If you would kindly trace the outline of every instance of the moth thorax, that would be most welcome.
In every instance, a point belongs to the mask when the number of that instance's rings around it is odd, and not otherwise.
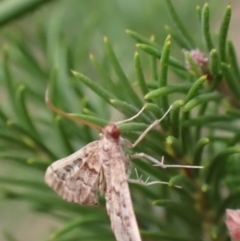
[[[104,136],[112,138],[114,140],[118,140],[120,136],[120,132],[117,126],[113,123],[109,123],[104,129],[103,132]]]

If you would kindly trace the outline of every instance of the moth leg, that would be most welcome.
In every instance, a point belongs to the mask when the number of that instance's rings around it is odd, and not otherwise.
[[[145,181],[142,179],[142,175],[140,176],[139,176],[136,168],[135,167],[135,171],[137,179],[128,179],[129,184],[130,183],[137,184],[144,186],[148,186],[157,184],[161,184],[168,185],[170,186],[169,182],[161,181],[155,181],[149,182],[149,176]],[[174,187],[181,188],[181,186],[174,185]]]
[[[148,186],[157,184],[161,184],[168,185],[170,186],[169,182],[159,181],[154,181],[150,182],[136,179],[128,179],[128,182],[134,184],[136,184],[144,186]],[[173,186],[177,188],[182,188],[181,186],[175,185]]]
[[[204,168],[201,166],[183,165],[165,165],[164,162],[164,157],[162,157],[161,161],[159,161],[153,157],[144,153],[137,153],[129,156],[131,157],[129,158],[133,159],[140,158],[144,158],[146,159],[154,164],[154,166],[158,166],[164,168]]]

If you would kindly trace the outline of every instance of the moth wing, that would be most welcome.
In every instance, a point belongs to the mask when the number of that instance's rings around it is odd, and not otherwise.
[[[98,204],[98,199],[97,195],[99,180],[101,169],[102,164],[99,157],[99,140],[94,142],[90,143],[78,151],[69,156],[59,160],[50,165],[47,169],[45,176],[45,181],[49,187],[51,187],[59,195],[64,199],[69,202],[74,202],[79,204],[92,206]]]
[[[106,194],[106,201],[107,211],[110,217],[111,222],[111,226],[117,240],[118,241],[141,241],[138,225],[136,219],[133,208],[129,189],[128,184],[128,179],[123,161],[123,157],[117,160],[118,159],[111,160],[111,187]],[[116,169],[119,174],[120,175],[116,175]]]

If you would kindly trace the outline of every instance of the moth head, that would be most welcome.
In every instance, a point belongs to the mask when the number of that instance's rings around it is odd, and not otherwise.
[[[109,123],[103,130],[103,134],[102,132],[103,136],[104,136],[108,138],[115,140],[113,141],[118,141],[120,136],[120,132],[117,126],[115,126],[117,125],[113,123]]]

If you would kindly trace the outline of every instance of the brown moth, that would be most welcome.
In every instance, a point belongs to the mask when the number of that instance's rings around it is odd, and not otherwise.
[[[128,177],[126,173],[126,167],[129,161],[129,157],[123,153],[122,144],[130,144],[121,137],[117,127],[115,123],[110,123],[104,128],[99,127],[94,124],[89,125],[96,128],[102,132],[101,139],[90,143],[78,151],[67,157],[59,160],[50,165],[47,170],[45,176],[45,182],[64,199],[69,202],[73,202],[90,206],[98,204],[98,198],[97,193],[99,189],[101,194],[105,195],[107,211],[111,221],[111,226],[117,241],[141,241],[138,227],[132,205],[128,184]],[[58,113],[76,121],[75,117],[58,109],[51,104],[48,98],[48,93],[46,93],[46,102],[51,109]],[[79,120],[85,124],[84,121]]]
[[[117,241],[141,241],[139,230],[133,208],[128,185],[128,181],[127,168],[131,158],[135,158],[144,157],[156,165],[165,168],[169,167],[200,168],[193,166],[166,165],[150,156],[143,153],[139,153],[131,156],[125,154],[122,147],[127,146],[131,148],[136,146],[152,128],[158,124],[164,118],[171,108],[167,112],[162,119],[156,121],[146,129],[133,145],[127,140],[122,138],[119,130],[117,126],[124,122],[130,121],[140,115],[144,108],[135,116],[127,120],[116,123],[110,123],[104,128],[75,117],[58,109],[49,102],[47,90],[46,95],[46,102],[49,107],[56,112],[66,117],[90,126],[96,128],[101,131],[100,140],[92,142],[71,155],[55,162],[47,168],[45,176],[45,182],[64,199],[69,202],[73,202],[90,206],[98,204],[98,198],[97,193],[98,191],[105,196],[107,212],[110,218],[112,230]],[[134,180],[131,182],[146,185],[158,183],[167,184],[159,181],[147,183],[140,180]]]
[[[99,189],[101,193],[105,195],[107,211],[111,221],[111,226],[117,241],[139,241],[141,240],[137,224],[132,205],[128,184],[128,178],[126,172],[126,165],[129,160],[123,151],[121,145],[121,140],[120,133],[115,124],[109,124],[104,128],[100,140],[92,142],[73,154],[55,162],[47,169],[45,176],[46,183],[64,199],[70,202],[75,202],[84,205],[94,205],[98,204],[97,192]]]

